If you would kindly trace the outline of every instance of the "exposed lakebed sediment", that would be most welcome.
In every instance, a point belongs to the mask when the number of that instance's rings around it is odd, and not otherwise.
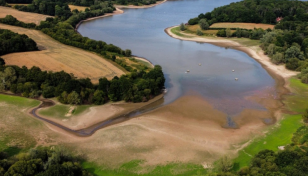
[[[199,120],[210,120],[219,121],[220,127],[239,129],[245,126],[251,122],[256,120],[263,124],[271,124],[275,122],[275,112],[283,107],[282,99],[282,95],[289,92],[283,86],[285,81],[270,71],[265,70],[262,65],[250,57],[250,55],[234,49],[226,49],[228,43],[218,46],[207,44],[181,41],[170,38],[164,33],[164,29],[174,23],[179,23],[188,16],[192,18],[195,14],[204,13],[204,8],[211,8],[229,3],[234,1],[204,2],[200,0],[195,2],[187,1],[181,1],[167,2],[154,8],[144,9],[132,9],[124,10],[124,15],[111,16],[83,22],[79,25],[78,32],[85,36],[96,39],[101,39],[108,43],[112,43],[123,48],[131,48],[134,54],[146,58],[155,64],[160,64],[163,68],[166,78],[166,86],[168,91],[164,98],[164,103],[146,106],[150,109],[155,109],[147,114],[156,114],[160,111],[168,113],[168,107],[177,105],[185,117],[193,119],[197,116]],[[104,121],[99,123],[91,125],[81,130],[73,130],[80,135],[88,136],[104,126],[112,124],[110,121]],[[183,105],[183,98],[188,102],[192,103],[196,98],[201,99],[209,104],[211,108],[200,107],[198,110],[187,105]],[[130,117],[137,116],[141,116],[142,111],[137,110],[131,113]],[[156,109],[161,104],[166,105],[164,109],[160,108]],[[199,114],[207,114],[211,117],[205,116],[201,117]],[[119,123],[117,117],[114,117],[114,122]],[[233,80],[236,78],[240,79],[237,81]],[[177,10],[182,11],[177,14]],[[118,26],[122,23],[122,27]],[[178,102],[182,102],[180,106]]]

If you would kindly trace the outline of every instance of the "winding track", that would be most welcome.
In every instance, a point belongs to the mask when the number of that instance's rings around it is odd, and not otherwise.
[[[118,115],[111,118],[107,120],[102,121],[98,123],[88,127],[76,130],[71,129],[65,126],[48,119],[44,118],[37,114],[37,110],[48,107],[54,106],[56,104],[51,100],[46,99],[42,100],[38,100],[42,102],[41,103],[38,107],[33,108],[30,112],[31,115],[36,118],[43,121],[62,129],[74,135],[81,137],[86,137],[90,136],[95,133],[99,129],[125,121],[140,115],[158,108],[162,106],[161,104],[155,105],[160,100],[164,97],[162,95],[161,97],[154,101],[146,105],[140,107],[134,110],[127,113]],[[12,95],[13,96],[19,96],[17,95]],[[11,94],[5,94],[7,95],[11,95]]]

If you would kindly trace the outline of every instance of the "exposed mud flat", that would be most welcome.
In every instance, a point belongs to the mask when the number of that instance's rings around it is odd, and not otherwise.
[[[209,164],[218,159],[223,155],[235,155],[237,151],[256,135],[263,135],[262,130],[267,126],[262,117],[270,117],[270,112],[251,109],[247,109],[234,118],[234,122],[239,126],[235,129],[223,127],[227,122],[227,115],[213,108],[206,100],[195,95],[188,95],[180,98],[172,103],[122,123],[107,127],[98,131],[90,137],[86,138],[77,137],[66,134],[67,138],[64,143],[70,147],[78,146],[77,151],[81,154],[87,152],[86,156],[92,161],[102,164],[116,167],[122,163],[137,159],[146,161],[145,165],[154,165],[177,161],[182,162],[189,162],[201,164],[205,163]]]

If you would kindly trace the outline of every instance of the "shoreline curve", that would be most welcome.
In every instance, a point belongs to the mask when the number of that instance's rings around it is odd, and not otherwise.
[[[167,28],[164,30],[166,34],[173,38],[181,40],[190,41],[196,42],[207,43],[222,47],[228,47],[232,49],[238,50],[245,53],[256,61],[261,64],[261,65],[275,81],[276,86],[275,86],[278,93],[278,99],[283,105],[279,108],[274,110],[274,116],[276,121],[282,117],[282,112],[285,105],[283,101],[284,99],[284,95],[290,94],[291,90],[289,86],[289,78],[290,78],[298,74],[299,72],[292,71],[285,68],[285,65],[276,65],[271,62],[269,57],[263,53],[263,50],[259,46],[255,46],[251,47],[243,45],[235,41],[223,38],[207,38],[189,34],[187,36],[191,38],[188,38],[179,36],[175,34],[171,31],[174,27],[175,28],[179,26],[173,26]],[[183,33],[184,35],[187,33]]]
[[[115,6],[116,10],[114,12],[105,14],[105,15],[94,17],[79,21],[79,22],[76,26],[74,30],[79,34],[81,35],[78,31],[79,26],[84,22],[93,20],[110,16],[121,14],[125,13],[124,12],[121,8],[125,9],[136,9],[149,8],[154,7],[163,3],[167,2],[167,0],[162,0],[164,1],[160,1],[155,4],[140,6],[128,5],[130,6],[116,5]],[[137,56],[131,56],[138,60],[140,60],[144,61],[148,63],[154,68],[155,65],[149,60],[145,58]]]
[[[103,128],[120,123],[139,116],[142,114],[149,112],[155,109],[161,107],[159,106],[154,108],[146,109],[143,113],[139,114],[138,115],[138,112],[143,110],[144,108],[153,104],[163,99],[165,93],[161,93],[161,94],[155,97],[147,102],[143,103],[141,106],[134,109],[128,112],[121,113],[117,115],[113,116],[110,117],[104,120],[94,123],[90,124],[87,126],[79,129],[75,129],[68,127],[63,124],[59,123],[58,121],[54,120],[44,117],[37,113],[41,108],[45,108],[54,106],[56,103],[53,101],[49,99],[35,99],[41,102],[39,105],[33,108],[28,111],[31,116],[53,126],[61,129],[67,132],[68,133],[78,137],[87,137],[91,136],[97,131]],[[15,96],[19,96],[17,95],[5,94],[6,95]],[[137,113],[135,116],[136,111]],[[47,126],[49,129],[48,125]]]
[[[269,57],[262,52],[262,53],[258,52],[257,49],[262,49],[260,48],[254,48],[245,46],[235,41],[230,40],[223,38],[207,38],[199,37],[194,35],[188,36],[192,38],[181,37],[171,32],[172,29],[179,26],[173,26],[165,29],[166,34],[167,34],[171,37],[176,39],[188,41],[200,42],[212,44],[224,47],[229,47],[243,52],[247,54],[261,64],[265,70],[270,71],[280,76],[286,80],[289,78],[294,76],[298,74],[300,72],[297,72],[286,69],[284,65],[276,65],[271,62]]]

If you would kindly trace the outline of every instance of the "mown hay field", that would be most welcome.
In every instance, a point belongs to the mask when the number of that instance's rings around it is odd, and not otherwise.
[[[70,10],[73,11],[75,9],[77,9],[79,11],[86,11],[84,10],[88,7],[81,6],[71,5],[69,5]]]
[[[225,22],[227,23],[215,23],[209,27],[212,28],[235,28],[250,29],[259,28],[266,29],[271,28],[269,29],[274,29],[274,25],[266,24],[249,23],[229,23]]]
[[[73,47],[65,45],[53,39],[40,31],[28,29],[2,24],[0,24],[0,28],[4,29],[8,29],[14,32],[21,34],[26,34],[35,41],[38,45],[40,51],[25,52],[19,53],[13,53],[1,56],[5,61],[7,65],[16,65],[21,67],[25,65],[26,67],[30,68],[35,65],[43,70],[52,71],[56,72],[64,70],[65,72],[74,74],[75,77],[80,78],[90,78],[93,83],[97,83],[99,78],[106,77],[107,79],[111,79],[115,76],[120,76],[125,73],[113,63],[93,53],[89,52]]]
[[[201,29],[199,25],[190,25],[186,26],[186,27],[189,33],[190,32],[191,32],[195,34],[197,31],[198,30],[200,30],[205,34],[212,35],[216,35],[218,31],[218,30],[215,29],[211,30],[212,29],[205,30],[201,30]],[[232,30],[232,32],[235,32],[235,30]]]
[[[0,18],[3,18],[7,15],[11,15],[18,19],[20,21],[27,23],[32,23],[39,24],[41,21],[45,21],[47,17],[52,17],[50,16],[41,14],[25,12],[19,11],[15,9],[7,7],[0,6]]]

